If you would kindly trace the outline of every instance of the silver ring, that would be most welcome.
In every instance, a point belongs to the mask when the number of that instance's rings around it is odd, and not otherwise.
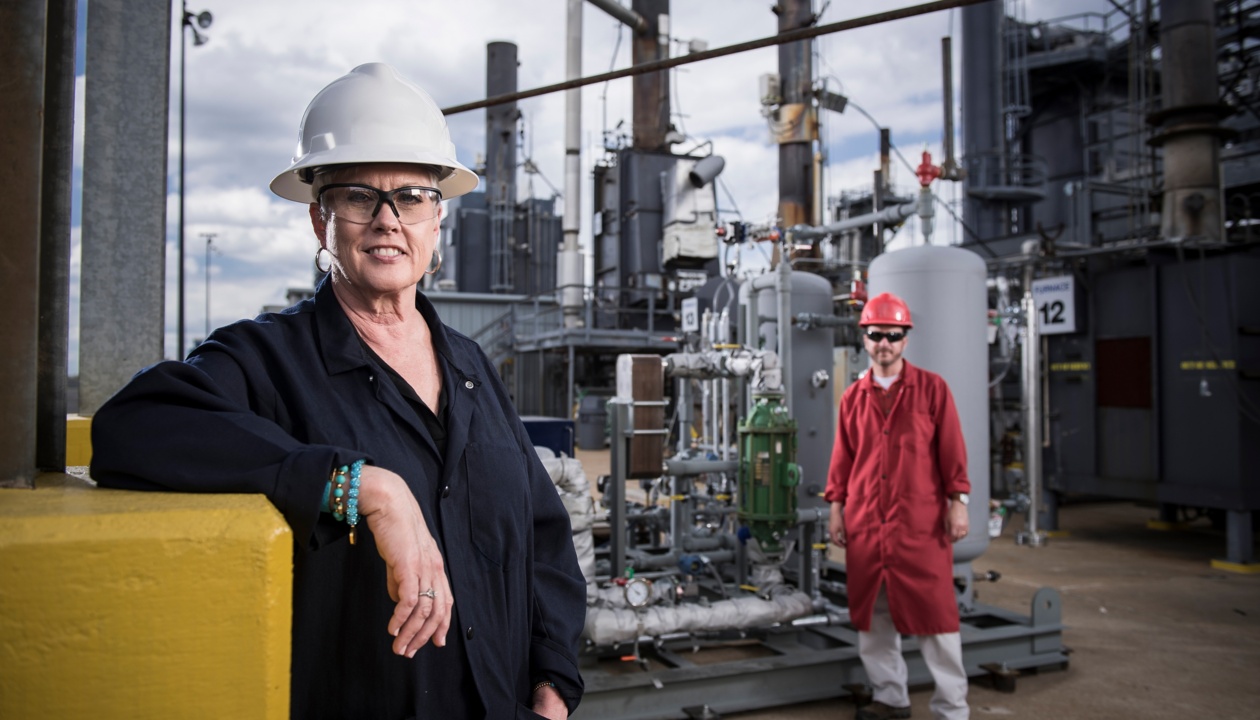
[[[419,593],[417,597],[427,597],[432,600],[436,600],[436,592],[432,587],[426,590]]]

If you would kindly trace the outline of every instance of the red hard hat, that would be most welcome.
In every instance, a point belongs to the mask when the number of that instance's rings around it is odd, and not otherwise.
[[[890,293],[884,292],[870,299],[864,307],[859,320],[859,326],[865,327],[871,325],[913,327],[911,315],[908,307],[902,299]]]

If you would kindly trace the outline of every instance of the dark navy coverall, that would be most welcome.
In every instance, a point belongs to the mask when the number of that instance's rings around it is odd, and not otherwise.
[[[325,280],[312,298],[283,311],[220,328],[184,362],[164,361],[142,371],[94,416],[92,476],[102,487],[200,492],[264,493],[281,512],[294,532],[291,716],[295,718],[530,718],[531,688],[542,679],[554,682],[572,712],[583,692],[575,655],[585,616],[585,588],[575,556],[567,514],[489,360],[471,339],[443,325],[422,293],[416,303],[430,327],[443,378],[443,401],[436,418],[422,419],[417,398],[406,399],[387,368],[363,345]],[[349,546],[346,525],[319,510],[331,469],[359,458],[397,473],[409,484],[442,551],[455,601],[447,648],[425,645],[412,660],[392,654],[387,625],[394,608],[386,590],[386,569],[365,523],[359,524],[359,544]],[[446,435],[436,443],[430,429],[436,420]]]

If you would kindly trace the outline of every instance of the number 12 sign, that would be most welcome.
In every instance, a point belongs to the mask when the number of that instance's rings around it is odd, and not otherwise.
[[[1039,332],[1043,334],[1060,334],[1076,332],[1076,314],[1074,304],[1074,278],[1069,276],[1034,279],[1032,286],[1032,292],[1039,318]]]

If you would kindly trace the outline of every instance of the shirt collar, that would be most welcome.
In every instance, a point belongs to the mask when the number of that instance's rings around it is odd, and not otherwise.
[[[327,275],[317,287],[313,302],[318,336],[317,343],[329,374],[337,374],[369,365],[369,360],[360,345],[358,334],[333,292],[331,280]],[[461,375],[472,378],[475,374],[458,362],[451,345],[447,330],[430,301],[421,292],[417,291],[416,306],[429,326],[434,349],[451,367],[456,368]]]
[[[909,387],[915,384],[921,371],[903,358],[903,368],[899,376],[890,388],[901,382],[902,387]],[[874,379],[874,375],[873,368],[868,368],[864,378],[868,388],[873,390],[877,389],[884,390]]]

